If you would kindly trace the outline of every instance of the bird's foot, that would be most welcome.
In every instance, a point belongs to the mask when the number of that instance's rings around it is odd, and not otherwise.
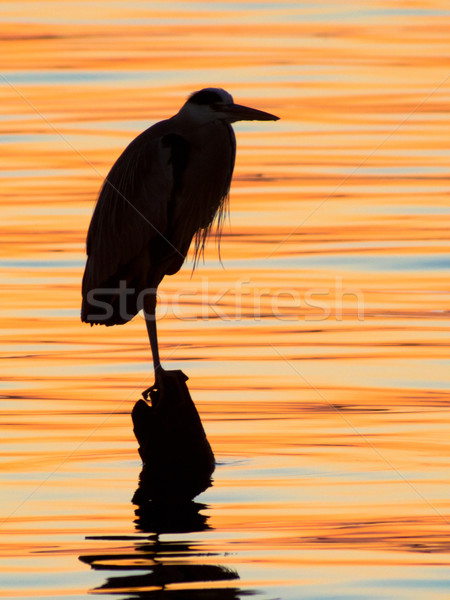
[[[166,372],[160,365],[155,368],[155,383],[151,386],[142,392],[142,395],[145,400],[148,400],[149,396],[152,401],[152,405],[156,405],[164,392],[164,377],[166,376]]]

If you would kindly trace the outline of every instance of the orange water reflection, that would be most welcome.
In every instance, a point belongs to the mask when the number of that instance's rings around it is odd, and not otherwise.
[[[288,1],[281,4],[177,2],[171,8],[142,2],[73,4],[51,2],[6,4],[8,17],[2,26],[2,206],[0,271],[4,290],[0,316],[2,375],[2,524],[0,528],[0,581],[11,597],[84,595],[91,591],[134,597],[166,587],[186,596],[206,590],[215,598],[240,598],[248,591],[261,598],[335,597],[440,599],[448,597],[449,535],[449,372],[448,114],[449,86],[448,7],[442,1],[390,3],[370,0],[359,5],[331,1],[316,6]],[[222,267],[212,240],[204,262],[192,277],[190,264],[161,286],[159,330],[162,360],[190,375],[190,387],[218,461],[214,486],[201,496],[204,529],[196,524],[152,538],[152,526],[140,527],[131,502],[140,467],[129,414],[136,400],[153,379],[145,327],[140,316],[127,326],[108,329],[83,327],[78,318],[86,231],[101,181],[128,140],[152,123],[174,113],[189,92],[207,85],[224,85],[238,101],[281,115],[278,123],[237,125],[238,154],[231,200],[231,216],[221,244]],[[143,570],[148,579],[113,579],[119,569]],[[192,574],[182,582],[173,580],[174,568]],[[155,578],[154,561],[165,579]]]

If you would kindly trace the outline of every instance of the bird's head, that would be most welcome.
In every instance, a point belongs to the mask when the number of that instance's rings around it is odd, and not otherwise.
[[[220,120],[231,123],[244,120],[275,121],[279,118],[271,114],[255,109],[240,105],[234,103],[232,96],[227,92],[220,88],[205,88],[192,94],[179,112],[180,115],[199,124]]]

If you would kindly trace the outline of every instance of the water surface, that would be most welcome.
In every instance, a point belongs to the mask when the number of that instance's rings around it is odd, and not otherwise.
[[[110,598],[325,599],[445,599],[450,594],[449,389],[449,206],[448,202],[450,58],[448,5],[441,2],[368,2],[180,2],[3,3],[1,86],[2,207],[0,271],[4,288],[0,325],[2,344],[0,586],[4,596],[18,598],[85,598],[94,593]],[[182,512],[156,512],[131,504],[141,466],[129,416],[133,405],[153,379],[144,321],[139,316],[124,327],[90,328],[78,321],[86,232],[101,181],[125,145],[144,128],[175,113],[191,91],[209,86],[226,87],[238,101],[280,115],[279,123],[237,123],[238,154],[231,197],[231,215],[221,243],[221,263],[213,240],[193,277],[191,263],[161,286],[159,332],[162,358],[168,368],[183,368],[218,462],[213,485]]]

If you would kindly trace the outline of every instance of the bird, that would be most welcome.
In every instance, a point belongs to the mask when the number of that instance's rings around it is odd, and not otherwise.
[[[158,345],[155,313],[158,287],[164,276],[178,273],[185,260],[193,239],[195,244],[194,265],[204,250],[207,238],[215,222],[219,232],[225,215],[235,161],[236,143],[232,123],[240,121],[277,121],[277,116],[235,103],[231,94],[220,88],[205,88],[190,95],[177,114],[146,129],[128,145],[113,165],[101,188],[87,234],[86,247],[87,258],[82,283],[81,320],[86,323],[109,326],[125,324],[143,309],[153,359],[155,383],[150,389],[162,390],[165,372],[161,364]]]

